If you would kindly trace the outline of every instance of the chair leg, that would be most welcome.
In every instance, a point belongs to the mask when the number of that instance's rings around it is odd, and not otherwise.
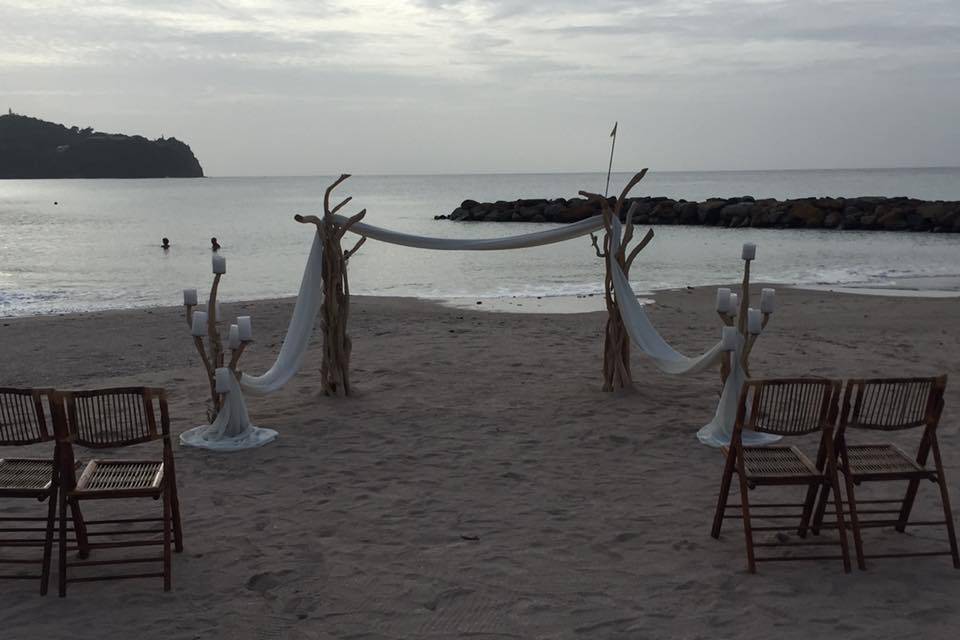
[[[46,595],[48,590],[55,523],[56,519],[59,492],[54,488],[48,496],[48,511],[42,565],[41,587],[40,594]]]
[[[808,487],[807,494],[804,503],[800,526],[799,527],[797,533],[800,538],[805,538],[807,532],[811,525],[811,521],[819,489],[820,489],[820,483],[811,483]]]
[[[83,559],[88,557],[90,552],[86,526],[80,506],[79,501],[74,499],[69,502],[75,534],[78,546],[78,558]]]
[[[183,551],[184,548],[183,543],[182,524],[180,510],[180,506],[175,479],[169,484],[169,489],[171,493],[171,505],[174,533],[174,537],[175,549],[178,553]]]
[[[865,554],[864,553],[862,539],[862,532],[859,521],[859,517],[855,494],[855,485],[850,475],[844,474],[848,508],[850,516],[858,567],[861,570],[866,570]]]
[[[824,483],[820,488],[819,495],[812,523],[810,529],[814,535],[819,535],[828,504],[831,491],[831,483]]]
[[[828,464],[829,484],[833,490],[838,534],[842,552],[844,572],[849,574],[851,570],[850,557],[843,511],[843,504],[836,467],[832,464]],[[856,516],[854,496],[851,489],[852,485],[849,476],[845,475],[848,487],[847,499],[850,506],[854,531],[855,545],[857,550],[858,562],[862,570],[863,567],[863,558],[859,535],[859,528]]]
[[[742,516],[746,546],[748,565],[748,569],[750,573],[756,573],[756,564],[754,554],[751,519],[750,517],[748,491],[749,491],[746,480],[743,476],[743,473],[738,473],[739,478],[741,502]]]
[[[735,461],[735,455],[732,449],[728,454],[723,473],[718,501],[715,513],[711,534],[714,539],[719,538],[729,497],[729,493]]]
[[[65,597],[67,585],[66,579],[67,561],[67,532],[66,528],[67,506],[67,497],[63,491],[60,491],[59,501],[59,553],[58,576],[59,597]]]
[[[909,481],[908,487],[902,504],[901,509],[895,529],[901,533],[905,532],[919,486],[919,480],[914,479]]]
[[[171,515],[171,499],[169,490],[163,490],[163,565],[164,591],[167,592],[171,590],[171,530],[173,526]]]
[[[960,569],[960,553],[958,553],[958,547],[953,519],[946,483],[942,470],[938,475],[938,483],[940,490],[948,536],[953,562],[954,568]]]

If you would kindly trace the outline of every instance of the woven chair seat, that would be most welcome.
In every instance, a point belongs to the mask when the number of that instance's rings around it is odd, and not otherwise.
[[[49,459],[0,459],[0,491],[5,490],[29,491],[33,490],[44,491],[49,489],[52,481],[53,462]]]
[[[162,483],[163,475],[163,463],[159,461],[119,461],[96,460],[89,463],[77,482],[76,492],[122,491],[127,490],[150,490],[159,489]]]
[[[786,478],[799,476],[820,475],[813,463],[798,449],[793,446],[782,446],[748,447],[743,447],[746,478]]]
[[[920,473],[929,473],[899,448],[891,444],[877,444],[875,445],[847,445],[847,451],[851,471],[854,476],[861,475],[880,475],[889,474],[894,475]]]

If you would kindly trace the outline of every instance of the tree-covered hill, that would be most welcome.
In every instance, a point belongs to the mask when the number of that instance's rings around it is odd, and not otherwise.
[[[152,141],[140,136],[131,136],[98,132],[90,128],[69,127],[10,112],[0,117],[0,178],[145,178],[168,177],[203,177],[203,170],[188,145],[174,138],[162,138]]]

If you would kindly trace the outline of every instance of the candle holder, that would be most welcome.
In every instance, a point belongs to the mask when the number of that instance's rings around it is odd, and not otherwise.
[[[718,289],[717,304],[717,314],[725,327],[735,327],[743,342],[742,348],[727,352],[721,363],[721,383],[725,384],[731,372],[734,357],[739,357],[739,363],[747,377],[749,377],[749,356],[759,336],[766,327],[773,312],[775,289],[764,288],[761,293],[761,308],[757,310],[750,307],[750,276],[751,262],[755,259],[756,245],[749,243],[744,245],[742,255],[744,262],[744,271],[739,295],[724,288]],[[729,303],[723,304],[724,292],[728,297]],[[760,319],[751,321],[751,315]]]
[[[250,423],[243,394],[239,382],[242,375],[238,368],[241,357],[249,344],[253,342],[251,316],[239,316],[235,324],[229,326],[226,342],[231,355],[227,361],[220,329],[223,314],[217,297],[220,280],[226,272],[226,261],[223,256],[213,255],[212,262],[214,277],[205,311],[198,310],[197,291],[193,289],[184,289],[185,320],[191,328],[194,344],[206,371],[210,395],[206,410],[208,423],[182,433],[180,439],[182,444],[218,450],[234,450],[260,446],[276,438],[277,431],[256,427]]]
[[[775,290],[766,288],[761,291],[760,309],[750,307],[750,276],[751,264],[756,256],[756,244],[748,243],[743,245],[742,256],[744,267],[742,282],[739,295],[726,288],[718,288],[716,308],[717,314],[724,326],[723,353],[720,374],[722,386],[720,401],[713,420],[698,431],[698,437],[702,443],[714,446],[724,446],[728,445],[733,432],[740,392],[745,381],[750,377],[749,358],[758,338],[769,322],[775,307]],[[743,444],[759,446],[778,441],[781,437],[763,433],[743,431]]]

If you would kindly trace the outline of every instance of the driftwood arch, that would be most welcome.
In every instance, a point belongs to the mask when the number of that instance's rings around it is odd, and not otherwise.
[[[323,202],[324,216],[295,215],[296,222],[315,225],[323,247],[322,270],[323,299],[320,310],[321,328],[324,337],[323,358],[321,369],[321,389],[325,395],[346,396],[351,394],[349,365],[353,344],[347,331],[350,308],[348,262],[368,237],[409,246],[432,249],[504,249],[537,245],[533,242],[523,243],[535,234],[490,240],[466,241],[457,246],[442,246],[453,240],[410,236],[360,224],[366,213],[365,208],[348,219],[336,214],[353,199],[349,196],[331,209],[330,197],[333,190],[351,176],[343,174],[326,189]],[[633,238],[632,206],[626,217],[627,225],[622,244],[612,252],[610,239],[612,220],[621,217],[623,208],[630,191],[648,173],[646,168],[632,178],[612,205],[608,199],[597,194],[580,191],[581,195],[600,203],[605,233],[602,250],[593,231],[601,225],[597,221],[587,229],[549,241],[554,242],[590,233],[597,255],[606,261],[604,293],[608,316],[605,328],[603,370],[603,391],[610,391],[633,386],[630,359],[630,338],[624,326],[611,277],[611,260],[615,260],[626,275],[639,254],[653,238],[654,232],[650,229],[643,239],[630,250],[628,245]],[[341,241],[349,230],[361,236],[352,249],[342,250]],[[508,241],[515,241],[509,247],[501,244]]]

